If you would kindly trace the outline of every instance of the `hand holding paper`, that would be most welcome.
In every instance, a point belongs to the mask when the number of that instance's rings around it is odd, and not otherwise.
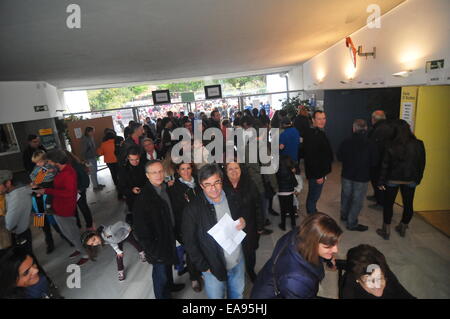
[[[225,214],[214,227],[207,231],[228,254],[232,254],[234,251],[240,244],[247,234],[241,230],[245,227],[245,219],[241,218],[235,221],[227,214]]]

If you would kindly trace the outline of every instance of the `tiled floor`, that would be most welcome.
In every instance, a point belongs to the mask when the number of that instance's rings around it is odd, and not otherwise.
[[[369,226],[369,231],[362,233],[344,231],[340,244],[338,258],[344,258],[348,249],[362,243],[372,244],[384,253],[390,266],[401,282],[412,294],[419,298],[450,298],[450,239],[417,216],[413,218],[405,238],[401,238],[393,231],[390,241],[385,241],[375,234],[375,229],[380,226],[382,219],[382,212],[368,208],[366,202],[359,218],[361,223]],[[67,288],[66,282],[70,274],[65,270],[72,262],[68,257],[72,251],[54,232],[56,248],[52,255],[46,255],[43,233],[33,228],[35,251],[40,261],[59,287],[66,298],[154,298],[151,275],[151,265],[139,261],[137,253],[131,245],[125,245],[125,263],[127,279],[120,283],[117,279],[115,256],[113,250],[109,247],[103,248],[96,262],[89,262],[81,267],[81,288]],[[113,223],[124,218],[125,203],[116,201],[116,195],[108,169],[99,172],[100,182],[108,185],[103,191],[95,193],[88,191],[88,202],[93,212],[96,225]],[[325,212],[339,221],[340,191],[340,167],[336,164],[324,187],[318,206],[319,211]],[[271,216],[274,234],[260,238],[260,247],[257,253],[257,271],[261,268],[270,256],[276,242],[283,232],[276,226],[279,222],[277,217]],[[337,298],[337,273],[327,271],[325,279],[321,284],[319,295],[326,297]],[[173,296],[176,298],[192,299],[206,298],[205,292],[195,293],[189,286]],[[401,207],[395,206],[393,224],[399,221],[401,214]],[[187,274],[181,277],[175,276],[175,281],[190,284]],[[303,212],[307,189],[300,194],[302,212]],[[246,297],[252,287],[249,282],[246,286]],[[305,216],[301,213],[300,220]]]

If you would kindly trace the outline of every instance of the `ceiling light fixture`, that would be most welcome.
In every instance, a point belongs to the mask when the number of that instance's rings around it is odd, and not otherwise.
[[[406,71],[402,71],[395,73],[392,74],[392,76],[396,77],[400,77],[405,78],[409,76],[412,72],[412,70],[408,70]]]

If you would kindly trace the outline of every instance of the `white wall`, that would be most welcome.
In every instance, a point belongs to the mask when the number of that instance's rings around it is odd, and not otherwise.
[[[425,73],[425,64],[427,60],[445,59],[445,74],[450,75],[450,0],[408,0],[381,17],[381,27],[370,29],[366,26],[350,36],[356,48],[362,44],[364,53],[372,50],[376,46],[376,59],[369,57],[357,57],[357,65],[353,80],[346,84],[339,83],[342,81],[348,81],[347,73],[351,73],[352,67],[349,51],[345,44],[345,39],[319,54],[303,64],[303,74],[304,86],[305,90],[324,89],[362,88],[397,86],[429,84],[430,75]],[[395,78],[392,74],[404,70],[414,70],[408,78]],[[319,83],[320,78],[323,78],[323,82]],[[447,79],[444,83],[450,83]]]
[[[288,73],[289,77],[289,90],[302,90],[304,89],[303,84],[303,69],[302,65],[298,65],[291,68]]]
[[[0,82],[0,123],[9,123],[36,120],[56,117],[62,113],[57,113],[57,111],[62,109],[57,90],[55,87],[45,82]],[[39,112],[35,112],[34,107],[38,105],[48,105],[48,111]]]

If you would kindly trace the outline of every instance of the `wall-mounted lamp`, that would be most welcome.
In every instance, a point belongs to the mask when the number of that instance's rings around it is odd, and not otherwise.
[[[405,78],[409,76],[412,72],[412,70],[408,70],[406,71],[402,71],[392,74],[392,76],[396,77],[400,77]]]

